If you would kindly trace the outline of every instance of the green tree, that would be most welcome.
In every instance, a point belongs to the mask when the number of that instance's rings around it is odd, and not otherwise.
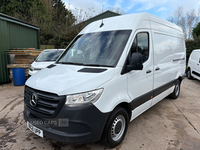
[[[54,23],[55,32],[56,30],[59,34],[64,32],[62,31],[69,27],[75,22],[75,18],[71,12],[72,11],[67,10],[64,3],[63,4],[62,0],[52,0],[53,9],[52,10],[52,20]]]
[[[65,7],[64,3],[60,0],[52,0],[53,8],[53,12],[52,17],[53,17],[52,19],[55,24],[56,27],[61,28],[65,25],[66,25],[66,18],[68,11]]]
[[[0,3],[0,12],[8,15],[19,19],[25,21],[30,21],[30,9],[33,5],[33,4],[35,1],[36,0],[2,0]],[[37,0],[38,3],[40,1],[38,0]]]
[[[195,28],[194,27],[192,33],[193,37],[193,38],[197,38],[200,34],[200,21]]]
[[[75,37],[77,33],[75,29],[76,28],[71,27],[73,26],[75,22],[75,18],[73,14],[69,10],[65,8],[65,5],[62,0],[1,0],[0,3],[0,13],[3,13],[34,25],[38,26],[40,29],[40,44],[44,45],[53,44],[56,48],[65,47],[68,45],[71,40]]]

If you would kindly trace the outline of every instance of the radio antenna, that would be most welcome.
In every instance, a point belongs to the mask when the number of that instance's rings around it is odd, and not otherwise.
[[[104,25],[103,21],[103,17],[102,20],[102,22],[100,26],[100,28]],[[102,6],[102,14],[103,12],[103,4]]]

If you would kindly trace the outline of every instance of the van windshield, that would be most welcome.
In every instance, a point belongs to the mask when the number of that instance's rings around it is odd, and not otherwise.
[[[91,66],[100,66],[115,67],[121,55],[130,35],[131,31],[132,30],[119,30],[117,31],[112,31],[100,32],[84,34],[77,37],[74,41],[66,50],[62,55],[57,62],[57,63],[68,64],[80,65]]]
[[[40,54],[36,60],[36,62],[41,62],[52,61],[56,61],[60,55],[61,55],[64,50],[55,50],[57,51],[51,50],[47,50],[49,51],[44,51]]]

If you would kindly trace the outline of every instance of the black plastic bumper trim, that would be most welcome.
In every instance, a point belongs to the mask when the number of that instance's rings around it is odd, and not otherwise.
[[[49,125],[43,124],[38,125],[34,124],[33,125],[42,130],[43,130],[44,137],[48,137],[57,141],[68,143],[77,143],[81,144],[82,143],[95,142],[99,140],[100,140],[105,124],[110,114],[111,113],[103,113],[98,110],[94,105],[90,105],[81,107],[68,107],[64,105],[60,112],[56,117],[51,119],[46,118],[40,118],[36,116],[30,112],[26,105],[25,104],[24,113],[24,118],[26,122],[28,121],[30,122],[36,120],[43,121],[50,120],[68,119],[68,126]]]
[[[157,96],[163,92],[170,88],[174,85],[176,80],[174,80],[161,86],[151,91],[146,93],[141,96],[138,97],[133,100],[132,101],[129,105],[129,106],[131,109],[132,110],[133,110],[143,104],[152,99],[152,98]]]
[[[165,91],[173,86],[173,83],[174,85],[176,80],[174,80],[170,82],[163,85],[159,87],[154,90],[153,91],[153,97],[155,97]]]
[[[200,74],[198,72],[194,71],[192,71],[193,74],[199,77],[200,77]]]

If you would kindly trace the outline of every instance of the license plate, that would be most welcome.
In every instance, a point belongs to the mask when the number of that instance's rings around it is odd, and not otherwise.
[[[28,122],[27,123],[27,127],[34,133],[39,136],[43,138],[43,130],[40,129],[34,126]]]

